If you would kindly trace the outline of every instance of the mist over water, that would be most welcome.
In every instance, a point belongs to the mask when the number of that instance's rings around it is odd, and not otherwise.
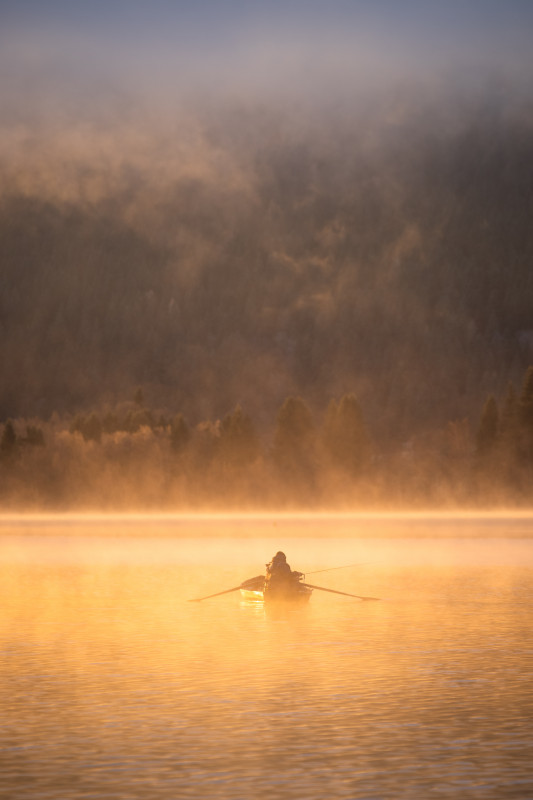
[[[149,537],[141,535],[147,522],[116,524],[114,533],[102,523],[15,527],[3,524],[0,540],[0,637],[1,663],[0,790],[6,797],[72,799],[95,795],[116,798],[252,797],[263,793],[279,798],[408,798],[451,795],[488,800],[529,796],[532,788],[528,755],[532,706],[529,641],[532,556],[531,537],[508,539],[509,522],[490,522],[490,538],[478,538],[483,523],[461,524],[461,539],[434,522],[419,523],[409,539],[398,535],[403,523],[374,523],[352,522],[352,537],[334,521],[306,520],[307,537],[300,534],[301,521],[255,521],[246,521],[247,537],[228,535],[232,521],[184,521],[176,528],[152,522]],[[383,599],[378,602],[363,602],[315,591],[308,606],[271,615],[258,605],[242,604],[237,593],[192,604],[187,599],[233,586],[258,573],[281,545],[293,568],[309,570],[359,562],[357,567],[312,576],[315,584]]]

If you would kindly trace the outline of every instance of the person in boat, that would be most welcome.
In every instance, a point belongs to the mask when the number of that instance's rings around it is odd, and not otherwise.
[[[298,591],[299,582],[304,573],[291,570],[284,553],[279,550],[270,562],[266,566],[266,572],[264,589],[266,593],[273,594],[286,594]]]

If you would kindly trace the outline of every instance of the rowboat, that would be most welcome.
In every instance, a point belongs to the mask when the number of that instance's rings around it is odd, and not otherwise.
[[[300,604],[308,602],[314,589],[330,593],[354,598],[364,601],[378,600],[379,598],[358,595],[311,584],[305,583],[301,580],[306,576],[302,573],[296,573],[298,580],[292,580],[288,583],[279,583],[275,586],[271,584],[265,588],[265,575],[259,575],[249,579],[236,586],[198,598],[192,598],[189,602],[197,602],[239,591],[244,601],[254,603],[262,603],[266,605],[279,606],[290,604]]]
[[[265,591],[263,587],[259,588],[240,588],[241,597],[245,602],[260,603],[295,603],[300,604],[308,602],[314,589],[300,584],[297,584],[284,592],[268,590]]]

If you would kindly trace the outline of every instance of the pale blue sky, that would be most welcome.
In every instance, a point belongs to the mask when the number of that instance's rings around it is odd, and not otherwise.
[[[499,32],[520,34],[528,27],[530,35],[533,24],[533,3],[529,0],[412,0],[187,0],[153,0],[149,3],[132,0],[94,0],[90,2],[71,0],[4,0],[0,4],[0,18],[3,24],[14,23],[90,31],[109,32],[120,38],[143,30],[163,35],[180,32],[219,35],[240,31],[244,33],[255,25],[272,29],[287,26],[295,33],[323,26],[354,29],[361,26],[374,30],[394,31],[400,35],[414,33],[436,36],[492,36]]]
[[[328,80],[380,77],[469,67],[528,72],[533,62],[533,0],[329,0],[153,0],[149,3],[136,0],[50,0],[5,0],[0,3],[0,67],[4,75],[20,71],[26,74],[58,73],[111,75],[134,82],[158,85],[163,81],[175,79],[182,86],[195,81],[257,82],[263,86],[268,80],[294,86],[306,76],[311,83],[329,75]]]

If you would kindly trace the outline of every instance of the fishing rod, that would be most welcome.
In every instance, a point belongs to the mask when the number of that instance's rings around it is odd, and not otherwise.
[[[318,573],[330,571],[352,567],[367,565],[376,562],[358,562],[358,563],[322,569],[308,572],[305,572],[304,575],[314,574],[318,574]]]

